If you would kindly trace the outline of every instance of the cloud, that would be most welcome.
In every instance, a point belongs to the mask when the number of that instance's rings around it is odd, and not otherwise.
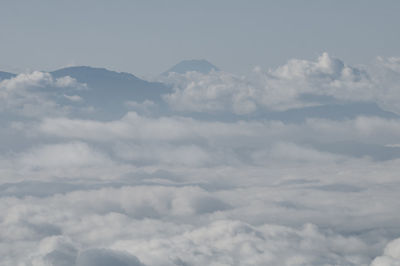
[[[82,97],[81,97],[78,95],[65,95],[64,93],[64,97],[71,101],[75,102],[79,102],[83,100]]]
[[[396,57],[382,58],[384,57],[377,57],[377,61],[380,66],[386,68],[384,69],[390,70],[394,73],[392,74],[396,74],[400,73],[400,58]]]
[[[70,143],[48,145],[37,147],[25,153],[18,159],[21,164],[27,167],[38,168],[64,168],[79,167],[87,165],[96,165],[106,163],[108,158],[100,153],[92,149],[86,143],[72,142]]]
[[[53,85],[57,84],[53,82],[53,79],[49,73],[40,72],[38,71],[34,71],[34,72],[27,74],[20,74],[15,77],[8,79],[2,80],[0,84],[1,84],[1,87],[5,89],[10,91],[20,89],[22,89],[40,87],[45,87],[49,85]]]
[[[20,74],[14,77],[0,81],[0,96],[1,110],[4,112],[8,112],[27,117],[35,117],[67,115],[71,111],[71,107],[65,105],[57,101],[53,96],[58,90],[61,94],[64,89],[70,91],[79,90],[86,87],[85,85],[79,83],[74,79],[70,77],[63,77],[55,79],[48,73],[36,71],[26,74]],[[72,96],[67,96],[68,99],[73,100],[77,100],[77,98]]]
[[[1,171],[5,176],[2,182],[12,182],[28,180],[37,180],[46,181],[59,178],[68,178],[72,179],[77,178],[102,178],[107,179],[112,178],[130,171],[135,168],[128,165],[121,165],[110,157],[106,152],[97,148],[90,146],[86,142],[69,142],[53,144],[44,144],[35,146],[23,151],[9,154],[7,157],[0,157],[0,164],[3,166]]]
[[[110,250],[104,249],[89,249],[81,252],[77,258],[76,266],[107,266],[111,265],[116,266],[143,266],[143,264],[134,256],[128,253]]]
[[[400,239],[396,239],[387,244],[387,245],[384,250],[384,254],[383,255],[376,258],[375,258],[371,264],[371,266],[381,266],[385,265],[386,266],[393,266],[400,265]]]
[[[119,120],[104,122],[89,120],[61,118],[47,118],[27,131],[37,134],[68,139],[114,144],[114,150],[121,158],[137,160],[141,157],[145,160],[154,159],[187,161],[191,158],[200,163],[207,161],[207,157],[214,158],[210,161],[218,162],[218,153],[238,152],[242,155],[261,151],[266,154],[276,151],[276,143],[293,143],[298,146],[306,148],[310,151],[319,149],[323,146],[324,153],[331,150],[337,154],[335,147],[329,147],[330,144],[345,142],[356,145],[369,145],[372,150],[374,145],[395,153],[396,147],[390,147],[400,142],[400,123],[398,119],[390,119],[360,116],[354,119],[342,121],[334,121],[326,119],[308,119],[302,124],[285,123],[277,121],[256,121],[218,122],[200,121],[190,118],[176,116],[156,118],[144,116],[131,112]],[[225,156],[226,160],[232,156]],[[317,157],[324,156],[320,153]]]
[[[91,265],[101,258],[117,263],[138,263],[133,254],[145,265],[205,265],[222,264],[261,265],[265,263],[284,265],[319,265],[324,264],[367,265],[370,260],[369,254],[378,248],[371,247],[368,242],[375,238],[365,233],[357,236],[338,232],[341,220],[344,228],[349,228],[348,222],[359,216],[360,202],[368,198],[369,193],[347,192],[351,194],[343,198],[343,192],[333,190],[330,194],[309,188],[309,182],[304,184],[292,182],[285,185],[270,187],[253,186],[246,188],[228,189],[217,191],[207,191],[198,187],[188,186],[175,187],[167,186],[136,186],[90,190],[86,189],[39,198],[33,197],[16,199],[11,197],[3,198],[0,208],[7,212],[2,212],[1,237],[6,241],[13,252],[7,254],[3,253],[2,257],[11,262],[36,261],[37,265],[44,262],[54,265],[65,265],[77,259],[77,265]],[[311,218],[325,226],[333,222],[337,223],[335,231],[322,229],[315,225],[303,222]],[[391,211],[392,205],[385,208],[365,208],[360,211],[370,216],[383,211]],[[356,221],[355,225],[364,230],[374,223],[373,219],[366,220],[360,217],[364,222]],[[342,195],[343,200],[331,205],[332,199],[338,195]],[[330,213],[336,217],[335,222],[330,217],[322,218]],[[289,204],[290,199],[297,199],[297,204]],[[290,221],[294,224],[285,226],[280,223]],[[62,229],[50,231],[50,225]],[[383,197],[393,197],[395,194],[382,194]],[[353,197],[351,205],[346,201]],[[40,228],[46,228],[46,234],[42,232]]]
[[[32,265],[54,265],[66,266],[75,265],[75,263],[78,251],[73,242],[69,239],[65,237],[59,236],[53,236],[42,239],[39,244],[39,249],[37,253],[31,255]]]
[[[379,58],[374,68],[365,66],[355,67],[349,65],[339,59],[324,53],[314,61],[294,59],[290,60],[284,65],[264,72],[259,68],[255,68],[254,73],[246,77],[240,77],[224,72],[212,72],[208,74],[193,72],[182,74],[170,74],[167,80],[174,88],[174,92],[164,97],[172,108],[181,111],[204,112],[230,112],[241,115],[253,113],[258,110],[267,110],[282,111],[294,108],[298,108],[322,104],[317,99],[326,96],[338,101],[367,102],[375,102],[386,109],[399,113],[399,109],[394,102],[399,100],[398,85],[398,70],[399,60],[395,58]],[[305,101],[305,96],[314,96],[314,101]]]
[[[254,99],[256,92],[254,88],[243,79],[225,72],[213,72],[209,74],[203,74],[196,72],[189,72],[185,74],[181,74],[173,73],[169,75],[170,81],[175,87],[175,92],[165,96],[166,101],[174,108],[181,111],[211,112],[228,110],[238,114],[246,114],[255,111],[256,107],[256,103]]]
[[[11,263],[29,261],[34,258],[39,261],[66,263],[78,254],[84,254],[85,250],[112,249],[134,254],[145,265],[185,265],[224,264],[259,265],[266,262],[283,265],[318,265],[325,264],[366,265],[373,259],[370,254],[378,255],[383,245],[389,240],[393,233],[380,228],[397,228],[398,213],[392,211],[396,207],[397,185],[385,186],[395,179],[399,163],[395,162],[385,164],[355,161],[336,166],[322,160],[316,165],[313,160],[293,167],[286,163],[280,165],[257,168],[239,166],[234,169],[214,168],[204,169],[191,167],[186,170],[178,169],[186,178],[161,185],[163,174],[155,179],[148,176],[143,180],[154,184],[122,186],[102,182],[98,179],[70,181],[79,185],[71,190],[42,196],[12,197],[12,190],[1,201],[1,235],[9,249],[0,248],[3,258]],[[119,254],[106,252],[101,254],[112,259]],[[136,173],[129,176],[130,181],[137,180]],[[364,204],[374,195],[374,203]],[[188,182],[198,182],[198,185],[184,185]],[[88,254],[88,263],[96,257]],[[91,187],[87,184],[99,186],[103,183],[102,188]],[[376,173],[380,173],[380,179],[376,181]],[[217,186],[219,180],[225,186]],[[318,226],[308,224],[311,220]],[[115,179],[120,182],[124,179]]]
[[[143,264],[134,256],[126,252],[102,248],[88,249],[79,251],[76,243],[65,237],[61,236],[51,236],[40,241],[38,251],[30,255],[32,265],[71,266],[99,266],[104,265],[127,266],[143,266]]]
[[[224,72],[172,74],[167,77],[175,92],[164,97],[170,106],[157,102],[122,102],[131,110],[119,117],[111,119],[87,115],[80,110],[89,108],[85,93],[91,93],[70,77],[55,79],[49,74],[37,71],[0,82],[2,110],[0,117],[0,176],[0,265],[149,265],[385,265],[398,264],[398,239],[394,239],[400,233],[398,205],[400,158],[400,119],[396,116],[379,116],[379,112],[361,113],[339,119],[312,115],[318,108],[304,113],[304,119],[288,120],[266,115],[297,107],[286,115],[293,115],[310,106],[324,106],[340,103],[335,110],[340,110],[343,103],[353,106],[360,101],[376,102],[382,107],[396,110],[399,75],[397,58],[379,58],[374,66],[377,72],[363,66],[352,66],[325,53],[315,60],[291,60],[283,66],[267,71],[256,69],[250,76],[240,77]]]
[[[114,148],[114,151],[117,156],[123,159],[145,164],[148,163],[153,164],[157,163],[174,164],[194,166],[204,165],[210,161],[210,155],[207,150],[196,145],[176,145],[166,144],[146,145],[121,143],[117,143]]]
[[[356,255],[351,258],[351,253],[366,252],[367,248],[365,244],[351,237],[346,238],[332,235],[326,235],[320,232],[316,226],[308,224],[301,228],[297,229],[267,224],[256,226],[252,226],[243,222],[228,220],[220,220],[203,227],[197,228],[171,238],[155,239],[143,245],[137,245],[134,240],[130,241],[121,241],[115,245],[123,249],[130,249],[142,253],[150,249],[149,255],[143,257],[143,260],[154,265],[245,265],[262,265],[266,264],[277,265],[331,265],[338,264],[355,265],[365,263],[365,259]],[[343,252],[350,254],[348,258],[341,258],[337,255]],[[169,260],[161,261],[160,257],[164,259],[169,254]],[[169,249],[175,250],[173,255],[169,253]]]

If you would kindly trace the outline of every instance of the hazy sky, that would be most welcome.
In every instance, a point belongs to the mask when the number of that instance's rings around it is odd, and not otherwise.
[[[1,0],[0,23],[1,47],[0,52],[0,70],[19,72],[34,69],[49,70],[68,65],[87,65],[105,67],[117,70],[130,72],[140,76],[150,76],[158,74],[183,59],[200,58],[209,60],[222,69],[236,73],[246,72],[255,66],[272,67],[283,64],[290,58],[311,59],[325,51],[337,57],[344,58],[350,63],[359,63],[370,62],[376,56],[400,56],[400,50],[400,1],[391,0],[377,1],[302,1],[241,1],[223,0],[185,1],[178,0],[168,1],[151,1],[121,0],[115,1],[95,0],[63,1],[43,0],[39,1],[25,0]]]

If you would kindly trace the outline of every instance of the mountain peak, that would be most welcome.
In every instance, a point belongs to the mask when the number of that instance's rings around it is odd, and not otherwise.
[[[57,77],[62,76],[70,76],[75,78],[79,81],[86,82],[85,79],[97,78],[95,79],[104,78],[118,79],[131,80],[141,80],[133,75],[129,73],[123,72],[117,72],[109,70],[105,68],[92,67],[88,66],[73,66],[64,68],[51,72],[52,75]]]
[[[194,59],[190,60],[186,60],[182,61],[175,65],[165,72],[162,74],[165,75],[171,72],[182,74],[183,74],[190,71],[194,71],[199,72],[205,74],[207,74],[213,70],[216,71],[220,71],[217,67],[206,60],[202,59]]]

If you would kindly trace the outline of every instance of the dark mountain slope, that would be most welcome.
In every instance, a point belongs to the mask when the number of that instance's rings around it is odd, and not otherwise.
[[[103,100],[110,100],[117,99],[141,101],[146,100],[158,100],[162,94],[169,92],[169,89],[164,84],[155,82],[148,82],[128,73],[111,71],[103,68],[96,68],[85,66],[79,66],[75,67],[71,67],[60,69],[50,73],[56,78],[65,76],[69,76],[76,79],[78,82],[87,84],[89,88],[94,89],[91,93],[96,94],[96,97],[106,97],[108,98]]]
[[[0,71],[0,81],[4,79],[8,79],[13,77],[17,75],[12,73]]]
[[[128,73],[111,71],[103,68],[96,68],[85,66],[78,66],[65,68],[50,72],[54,78],[69,76],[75,79],[79,82],[87,85],[88,89],[82,89],[73,93],[83,98],[84,103],[94,107],[97,115],[106,118],[113,118],[122,115],[126,112],[126,103],[132,101],[140,103],[148,100],[159,104],[162,103],[161,95],[171,92],[170,88],[161,83],[145,81],[133,75]]]

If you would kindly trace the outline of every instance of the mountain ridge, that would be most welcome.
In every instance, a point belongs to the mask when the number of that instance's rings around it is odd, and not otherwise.
[[[16,76],[16,74],[8,72],[0,71],[0,81],[4,79],[9,79],[15,76]]]

